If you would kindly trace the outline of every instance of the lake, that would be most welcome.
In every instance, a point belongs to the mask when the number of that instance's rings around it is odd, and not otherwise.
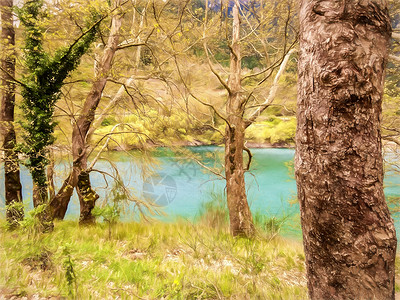
[[[185,159],[192,156],[202,162],[206,167],[222,171],[223,148],[212,146],[203,146],[199,147],[187,147],[178,155],[168,149],[158,149],[149,158],[137,151],[107,153],[104,159],[98,161],[95,166],[96,170],[105,171],[116,176],[115,167],[119,175],[132,194],[141,199],[145,198],[150,199],[158,204],[165,215],[156,217],[167,222],[172,221],[178,217],[193,221],[198,217],[202,204],[216,198],[223,198],[225,182],[218,177],[201,166],[193,159]],[[284,230],[285,235],[300,236],[299,213],[299,208],[296,202],[296,187],[293,171],[293,164],[294,150],[290,149],[252,149],[253,159],[250,172],[246,173],[246,187],[250,206],[253,213],[258,213],[272,217],[290,216],[290,220]],[[111,200],[114,196],[109,192],[113,186],[113,181],[110,176],[95,171],[91,175],[92,185],[101,197],[99,201],[100,206],[106,199]],[[400,175],[387,174],[385,181],[385,196],[395,196],[400,197]],[[22,167],[23,198],[31,208],[32,182],[28,171]],[[64,158],[56,161],[56,186],[59,187],[67,174],[70,162]],[[75,193],[65,218],[78,220],[79,215],[79,202]],[[0,186],[0,200],[4,209],[4,187],[3,182]],[[123,220],[132,219],[133,214],[129,208],[124,215]],[[397,230],[400,234],[400,218],[396,216],[395,220]],[[3,177],[5,172],[1,169],[0,181]]]

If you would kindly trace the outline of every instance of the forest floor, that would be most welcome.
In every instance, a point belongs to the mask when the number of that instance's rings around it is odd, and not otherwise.
[[[158,223],[118,223],[112,227],[110,236],[107,224],[102,223],[91,227],[79,227],[76,222],[65,221],[56,223],[54,232],[37,236],[33,232],[0,230],[0,299],[226,299],[307,299],[307,293],[303,250],[300,242],[261,232],[254,239],[232,238],[223,227],[183,222],[177,222],[172,224]]]
[[[0,299],[255,299],[307,299],[307,292],[303,249],[300,241],[286,238],[260,230],[254,239],[232,238],[226,229],[226,224],[215,224],[211,226],[201,222],[193,224],[187,222],[165,223],[156,222],[148,223],[118,223],[111,227],[104,223],[89,227],[80,227],[76,222],[68,221],[55,223],[55,230],[51,233],[40,235],[28,230],[6,231],[3,221],[0,231]],[[396,262],[396,273],[400,272],[400,262]],[[398,277],[396,288],[398,294],[400,281]]]

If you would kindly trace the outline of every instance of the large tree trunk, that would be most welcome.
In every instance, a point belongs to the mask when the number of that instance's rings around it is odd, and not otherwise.
[[[106,84],[108,76],[112,66],[112,62],[116,51],[118,47],[119,35],[119,31],[122,24],[122,16],[120,13],[113,16],[112,21],[110,35],[106,46],[100,60],[97,73],[90,92],[87,97],[81,112],[73,128],[72,141],[73,169],[51,204],[53,212],[53,217],[60,219],[64,218],[74,188],[77,188],[81,208],[80,223],[85,224],[93,223],[95,220],[91,213],[96,201],[99,197],[91,187],[90,183],[89,174],[85,172],[87,165],[88,132],[94,120],[96,110],[100,101],[102,93]],[[120,1],[116,0],[116,7],[120,6]]]
[[[2,132],[3,140],[2,148],[4,149],[5,192],[6,216],[7,221],[11,227],[17,226],[19,221],[23,220],[22,191],[22,187],[20,181],[20,174],[18,160],[18,156],[14,149],[16,142],[16,136],[13,124],[14,120],[15,92],[15,84],[12,82],[15,75],[15,53],[14,49],[15,43],[15,34],[12,14],[13,0],[0,0],[1,20],[1,42],[3,50],[3,57],[1,60],[2,74],[2,83],[3,91],[1,100],[0,117],[0,128]]]
[[[233,11],[234,16],[233,27],[233,37],[231,53],[229,86],[230,90],[227,106],[228,119],[229,125],[226,130],[225,139],[225,169],[227,198],[230,221],[230,229],[233,236],[239,235],[250,236],[254,234],[254,227],[251,213],[248,205],[245,186],[243,161],[244,141],[245,124],[243,118],[243,112],[241,92],[241,57],[239,39],[240,23],[238,6],[236,2]]]
[[[295,163],[306,260],[309,294],[311,299],[394,299],[394,266],[397,243],[395,229],[386,204],[383,189],[383,169],[380,126],[382,97],[388,45],[391,33],[386,1],[371,1],[302,0],[300,11],[300,43],[301,51],[299,61],[298,123],[296,141],[296,156]]]

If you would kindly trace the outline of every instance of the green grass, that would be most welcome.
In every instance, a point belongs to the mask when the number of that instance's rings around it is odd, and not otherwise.
[[[307,294],[303,250],[300,242],[288,240],[262,232],[255,239],[232,238],[224,228],[213,227],[200,222],[195,225],[183,222],[171,224],[159,223],[146,224],[132,223],[119,223],[113,227],[111,239],[109,239],[107,226],[103,224],[91,227],[79,227],[75,222],[65,222],[56,223],[54,232],[33,239],[28,234],[21,231],[8,232],[4,229],[0,229],[0,294],[20,296],[59,297],[70,299],[223,299],[307,299]]]

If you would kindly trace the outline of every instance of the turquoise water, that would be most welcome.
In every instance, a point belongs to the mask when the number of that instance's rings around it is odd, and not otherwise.
[[[212,200],[212,193],[223,197],[225,182],[190,159],[179,158],[169,150],[163,149],[154,153],[151,163],[154,173],[149,168],[149,160],[144,158],[139,152],[133,152],[129,154],[121,152],[107,154],[107,160],[101,160],[95,165],[95,169],[115,174],[111,165],[115,166],[124,183],[129,189],[132,194],[139,198],[149,197],[161,205],[160,209],[166,214],[158,217],[164,221],[171,221],[178,217],[190,220],[194,220],[199,214],[202,203]],[[293,165],[294,149],[252,149],[253,159],[250,172],[246,174],[246,187],[252,212],[270,216],[278,216],[287,215],[292,216],[295,221],[291,222],[292,226],[285,229],[287,233],[293,232],[294,235],[299,235],[300,229],[298,218],[299,209],[297,204],[293,204],[296,197],[296,186],[293,171]],[[219,147],[209,146],[200,147],[186,148],[191,155],[196,155],[208,167],[222,170],[222,161],[223,149]],[[94,171],[91,175],[92,185],[100,195],[102,200],[112,198],[110,191],[113,184],[111,177]],[[400,196],[400,176],[386,176],[385,182],[386,186],[385,191],[387,196]],[[56,173],[56,186],[60,186],[67,174],[70,162],[65,159],[57,160]],[[22,168],[23,195],[29,206],[31,197],[32,183],[29,174],[26,169]],[[78,219],[79,213],[79,202],[75,193],[67,213],[67,219]],[[1,183],[0,192],[0,201],[4,208],[4,187]],[[124,216],[124,220],[132,219],[132,213],[128,209]],[[396,227],[400,233],[400,218],[396,217]]]
[[[213,194],[223,197],[225,182],[221,178],[205,169],[192,160],[178,158],[169,151],[162,150],[155,154],[156,163],[155,167],[156,173],[161,174],[160,178],[154,177],[154,190],[152,199],[156,199],[158,195],[167,194],[166,189],[171,188],[170,203],[161,200],[162,211],[167,215],[160,218],[167,221],[172,220],[178,216],[192,221],[198,216],[202,203],[210,200]],[[251,170],[246,176],[246,185],[249,203],[253,211],[273,216],[289,213],[294,214],[298,212],[298,207],[289,205],[288,200],[295,198],[296,187],[294,179],[287,165],[290,165],[295,151],[287,149],[252,149],[253,159]],[[119,172],[124,175],[124,180],[128,186],[132,187],[132,191],[139,196],[147,195],[150,188],[143,183],[153,183],[145,177],[140,176],[147,171],[141,170],[141,164],[130,159],[123,154],[119,154],[117,165]],[[222,163],[223,149],[218,147],[194,147],[189,149],[194,153],[209,167],[218,169],[222,172]],[[92,176],[94,186],[104,185],[104,179],[99,173]],[[107,169],[107,162],[103,161],[96,166],[100,169]],[[157,179],[169,178],[170,182],[158,184]],[[78,207],[71,207],[69,214],[78,211]]]

